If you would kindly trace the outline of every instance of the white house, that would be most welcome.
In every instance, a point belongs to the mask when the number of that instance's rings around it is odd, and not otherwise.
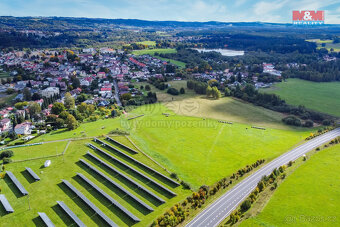
[[[31,133],[30,126],[31,126],[30,123],[25,122],[20,124],[19,124],[15,126],[14,130],[16,134],[21,135],[26,135]]]
[[[59,94],[59,88],[57,87],[49,87],[41,91],[41,95],[44,97],[47,97],[48,98]]]

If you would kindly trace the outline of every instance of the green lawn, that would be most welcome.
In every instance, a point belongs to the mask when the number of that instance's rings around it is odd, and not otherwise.
[[[242,222],[241,226],[285,226],[289,225],[294,226],[340,226],[339,206],[340,202],[340,174],[339,176],[340,168],[339,164],[340,160],[340,144],[339,145],[323,150],[313,155],[306,163],[301,166],[284,181],[279,187],[269,202],[261,213],[257,216]]]
[[[142,55],[146,54],[153,55],[157,52],[158,53],[175,53],[177,52],[176,49],[167,48],[163,48],[161,49],[148,49],[138,50],[134,50],[132,53],[136,55]]]
[[[340,117],[340,103],[339,99],[340,95],[340,82],[324,82],[320,83],[297,79],[288,79],[287,82],[278,83],[274,85],[274,87],[266,89],[262,89],[262,91],[270,93],[274,93],[280,96],[290,104],[295,105],[303,105],[308,108],[321,112],[327,113],[334,116]]]
[[[169,185],[150,174],[147,170],[140,168],[134,164],[128,162],[119,155],[103,148],[102,149],[124,162],[132,166],[168,188],[178,195],[175,197],[168,197],[163,191],[159,191],[156,187],[120,165],[111,161],[107,158],[99,153],[87,147],[86,143],[91,142],[99,147],[101,146],[92,141],[88,140],[72,141],[64,157],[49,158],[52,162],[51,166],[47,168],[43,168],[43,164],[46,159],[7,164],[6,170],[12,171],[17,178],[29,193],[29,196],[20,196],[18,191],[7,177],[0,179],[0,183],[1,193],[5,195],[16,212],[9,214],[5,214],[4,208],[0,207],[0,226],[43,226],[38,216],[37,212],[45,212],[56,226],[69,226],[73,223],[57,205],[56,201],[64,201],[67,206],[88,226],[106,226],[101,219],[78,198],[62,183],[62,179],[66,179],[80,191],[112,220],[119,226],[129,226],[134,225],[129,219],[94,190],[75,175],[80,172],[93,182],[132,213],[142,220],[134,226],[149,226],[155,218],[161,215],[172,206],[186,197],[191,194],[191,190],[183,190],[182,187],[174,187]],[[86,161],[134,194],[154,209],[154,212],[148,213],[135,202],[115,188],[107,182],[78,162],[80,158]],[[116,168],[166,201],[164,204],[157,204],[148,196],[110,170],[103,166],[87,155],[85,155],[88,150],[102,160]],[[26,153],[33,154],[32,148],[43,156],[49,155],[51,153],[46,146],[61,144],[57,143],[52,143],[31,147],[13,149],[15,154],[14,159],[21,159],[27,155]],[[133,157],[162,173],[168,176],[170,175],[142,154],[138,154]],[[24,171],[25,167],[29,167],[39,175],[41,180],[37,182],[33,182],[29,175]],[[125,137],[116,137],[114,138],[127,145],[132,146]]]
[[[140,148],[165,166],[171,171],[177,173],[180,178],[188,182],[196,188],[204,184],[210,185],[224,177],[230,175],[237,170],[262,158],[269,160],[274,158],[285,152],[301,141],[310,134],[310,131],[301,131],[270,129],[264,130],[251,129],[249,124],[244,124],[234,123],[233,125],[218,123],[218,120],[182,116],[174,114],[174,112],[160,104],[143,106],[133,111],[134,114],[144,114],[144,116],[130,121],[122,121],[122,127],[130,131],[132,138]],[[167,117],[161,113],[170,113],[171,115]]]
[[[10,74],[7,72],[0,72],[0,78],[5,78],[10,77]]]

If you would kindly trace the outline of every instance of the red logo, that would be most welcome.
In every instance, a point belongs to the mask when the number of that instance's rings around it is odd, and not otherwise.
[[[302,10],[304,11],[293,11],[293,23],[296,24],[323,24],[324,22],[324,11]]]

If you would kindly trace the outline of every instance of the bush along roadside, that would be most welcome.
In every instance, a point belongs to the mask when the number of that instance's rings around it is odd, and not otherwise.
[[[167,211],[161,216],[156,219],[150,226],[154,227],[176,226],[180,224],[189,216],[191,212],[196,211],[201,208],[205,203],[212,202],[214,195],[222,189],[225,189],[231,185],[241,177],[248,173],[259,166],[265,162],[263,158],[254,163],[243,168],[239,170],[229,177],[225,177],[213,185],[209,186],[204,185],[200,187],[198,191],[189,196],[183,201],[179,203],[174,205],[171,209]],[[178,177],[174,172],[172,177]]]
[[[274,169],[272,173],[268,176],[264,176],[261,180],[262,181],[258,182],[257,186],[250,194],[247,199],[242,202],[238,209],[237,209],[231,213],[228,220],[226,224],[229,225],[233,225],[238,222],[243,215],[250,209],[253,203],[255,203],[260,194],[267,188],[270,187],[270,190],[274,190],[277,188],[279,179],[283,180],[286,176],[285,172],[286,168],[292,166],[293,162],[291,160],[286,167],[285,164],[277,169]]]
[[[331,127],[326,127],[322,129],[320,129],[316,132],[318,133],[310,133],[312,134],[305,139],[306,140],[310,140],[325,133],[330,131],[336,128],[334,127],[329,126]]]

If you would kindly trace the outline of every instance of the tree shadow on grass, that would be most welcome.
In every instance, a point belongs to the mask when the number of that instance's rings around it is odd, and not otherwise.
[[[119,218],[126,224],[129,226],[136,224],[133,220],[129,218],[126,214],[114,205],[100,193],[96,190],[90,185],[88,184],[78,176],[75,176],[72,178],[76,181],[83,187],[95,198],[103,205],[108,208],[111,212]]]
[[[6,175],[4,179],[4,180],[8,186],[17,198],[20,198],[24,196],[12,181],[9,177],[9,176]]]
[[[26,171],[28,170],[25,170],[20,172],[31,185],[33,183],[36,182],[32,176]]]
[[[150,213],[151,212],[137,202],[132,198],[118,188],[113,185],[108,181],[100,176],[95,172],[85,167],[82,163],[79,162],[75,163],[79,166],[89,174],[91,175],[109,189],[113,192],[118,196],[133,206],[133,207],[144,215],[146,215]],[[101,180],[101,181],[99,180],[100,178]]]
[[[100,216],[96,215],[96,212],[91,208],[80,198],[63,183],[59,183],[58,186],[58,187],[62,189],[62,191],[70,197],[84,212],[86,214],[92,219],[94,223],[95,223],[99,226],[107,226],[107,223],[100,218]]]
[[[32,220],[35,225],[35,226],[40,227],[45,227],[46,225],[42,219],[41,220],[40,216],[38,216],[32,219]]]
[[[139,195],[146,199],[154,205],[157,206],[161,205],[162,203],[148,193],[143,190],[138,188],[135,184],[131,182],[122,176],[118,174],[113,170],[104,165],[103,165],[96,160],[91,157],[87,157],[90,161],[103,170],[109,175],[114,178],[114,180],[119,182],[122,184],[123,184],[131,190],[136,192]],[[132,179],[133,182],[138,183],[136,182]]]

